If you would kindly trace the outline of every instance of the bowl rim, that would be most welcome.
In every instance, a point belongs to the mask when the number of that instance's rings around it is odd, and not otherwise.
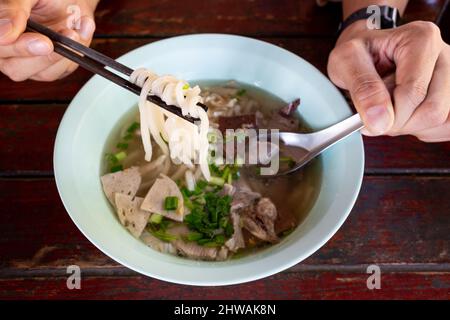
[[[358,166],[351,166],[355,174],[355,183],[351,191],[351,195],[346,201],[345,208],[339,218],[332,227],[329,227],[327,232],[321,235],[321,240],[310,246],[309,250],[290,259],[289,261],[280,262],[277,267],[271,267],[264,271],[258,271],[251,275],[243,276],[237,276],[233,279],[219,279],[213,282],[209,281],[205,282],[201,280],[188,280],[177,278],[170,278],[149,272],[140,267],[113,255],[96,240],[94,235],[89,234],[81,225],[77,220],[76,215],[71,212],[72,209],[65,199],[65,194],[67,187],[62,180],[64,169],[60,164],[59,158],[61,157],[60,151],[61,141],[64,137],[64,129],[69,121],[70,110],[74,108],[86,89],[102,77],[95,75],[88,80],[78,92],[73,99],[66,110],[59,126],[55,141],[53,158],[55,181],[60,198],[67,212],[74,223],[84,236],[102,252],[113,260],[134,271],[156,279],[178,284],[209,286],[228,285],[244,283],[267,277],[289,268],[299,263],[311,255],[323,246],[335,234],[345,221],[353,208],[359,193],[362,184],[364,173],[364,148],[361,135],[357,133],[357,143],[360,150],[357,150],[358,160]],[[203,33],[197,34],[185,35],[173,37],[153,42],[134,49],[123,55],[116,60],[122,61],[131,57],[141,50],[153,45],[176,41],[180,39],[198,39],[208,40],[210,37],[230,40],[237,39],[275,48],[284,54],[291,55],[305,63],[316,72],[318,76],[329,82],[328,78],[324,75],[316,68],[304,59],[285,49],[267,42],[253,38],[235,35],[216,33]],[[336,93],[342,97],[342,94],[335,88]]]

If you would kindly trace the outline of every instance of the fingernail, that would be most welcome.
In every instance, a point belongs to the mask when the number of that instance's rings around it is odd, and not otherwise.
[[[92,35],[95,30],[95,23],[91,18],[85,17],[82,21],[80,31],[80,36],[85,40],[86,40],[90,39]]]
[[[12,31],[13,27],[11,20],[7,19],[0,19],[0,37],[4,36],[8,34]]]
[[[371,133],[376,135],[380,135],[388,131],[391,125],[392,120],[386,106],[382,105],[371,107],[366,111],[365,118],[368,123],[367,128]]]
[[[27,45],[28,50],[31,54],[38,55],[46,55],[50,53],[51,51],[51,47],[45,41],[37,40],[32,40],[34,41],[30,41]]]

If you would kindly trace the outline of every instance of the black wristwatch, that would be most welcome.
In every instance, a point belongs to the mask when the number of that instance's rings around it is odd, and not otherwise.
[[[364,8],[357,11],[352,14],[339,25],[338,32],[338,36],[349,26],[353,23],[360,20],[366,20],[371,19],[370,22],[374,22],[378,21],[380,22],[378,26],[376,25],[373,26],[374,29],[388,29],[395,28],[400,24],[401,18],[398,9],[388,6],[372,6]],[[380,19],[378,20],[373,17],[378,13],[380,14]]]

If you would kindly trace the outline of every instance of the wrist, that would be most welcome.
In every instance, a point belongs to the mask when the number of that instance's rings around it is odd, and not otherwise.
[[[368,30],[367,24],[367,20],[358,20],[360,21],[356,21],[350,25],[344,30],[342,32],[339,37],[337,41],[337,44],[350,40],[357,37],[362,33]]]

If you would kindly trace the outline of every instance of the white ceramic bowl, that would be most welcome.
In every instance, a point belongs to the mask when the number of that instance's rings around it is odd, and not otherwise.
[[[105,143],[109,135],[122,116],[138,102],[136,96],[98,76],[94,76],[80,91],[67,109],[58,131],[54,154],[54,169],[58,189],[66,209],[74,222],[86,237],[103,252],[118,262],[140,273],[159,279],[175,283],[195,285],[224,285],[241,283],[266,277],[293,266],[308,257],[326,243],[344,222],[356,200],[363,176],[364,154],[361,135],[355,134],[327,151],[323,156],[323,179],[317,201],[306,218],[297,229],[280,243],[264,251],[238,259],[224,262],[198,262],[156,252],[131,236],[119,222],[103,194],[99,178]],[[135,50],[121,57],[119,61],[133,68],[147,67],[160,74],[171,74],[190,81],[209,79],[226,80],[231,79],[261,87],[288,101],[301,96],[302,102],[300,112],[309,125],[316,129],[324,128],[351,115],[351,111],[343,97],[325,76],[303,59],[279,47],[260,41],[244,37],[216,34],[204,34],[177,37],[152,43]]]

